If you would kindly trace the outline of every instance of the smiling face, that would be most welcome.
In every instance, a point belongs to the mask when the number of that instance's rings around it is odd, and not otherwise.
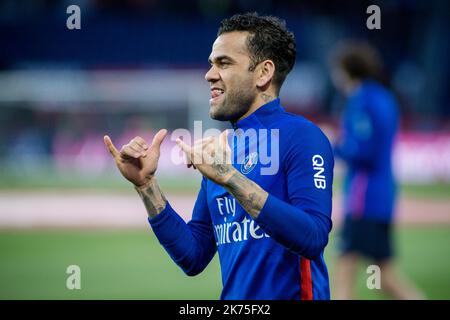
[[[255,73],[249,70],[251,62],[247,49],[246,40],[249,33],[236,31],[222,34],[216,39],[213,45],[209,60],[211,67],[204,77],[210,84],[211,90],[210,109],[209,113],[211,118],[222,121],[236,121],[248,112],[255,100],[258,93],[256,84]]]

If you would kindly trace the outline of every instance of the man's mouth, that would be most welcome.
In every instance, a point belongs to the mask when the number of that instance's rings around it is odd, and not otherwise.
[[[211,97],[210,102],[216,101],[217,100],[223,95],[224,91],[223,89],[219,88],[212,88],[211,91]]]

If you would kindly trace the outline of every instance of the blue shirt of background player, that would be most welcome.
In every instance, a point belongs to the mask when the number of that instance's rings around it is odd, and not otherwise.
[[[343,159],[348,164],[344,182],[344,213],[383,222],[390,222],[393,216],[396,193],[395,182],[392,167],[392,153],[395,136],[398,128],[399,116],[398,106],[395,98],[386,88],[374,81],[369,80],[363,82],[350,97],[344,114],[342,126],[343,130],[342,142],[335,149],[335,154]]]
[[[253,220],[227,190],[207,179],[203,178],[190,222],[186,224],[168,203],[163,211],[149,221],[158,239],[170,256],[186,274],[193,276],[202,272],[218,251],[219,256],[223,288],[220,299],[330,299],[328,274],[323,255],[331,228],[332,190],[334,159],[329,141],[318,127],[304,118],[285,112],[278,98],[259,108],[252,114],[236,123],[235,129],[279,129],[279,137],[275,140],[269,140],[269,144],[279,143],[279,170],[270,175],[261,175],[262,162],[255,157],[245,157],[245,164],[233,163],[235,168],[266,190],[269,195],[257,219]],[[233,154],[248,153],[250,145],[235,144]],[[262,136],[258,135],[257,153],[261,152],[260,144]],[[313,158],[318,154],[324,161],[316,161],[316,169]]]

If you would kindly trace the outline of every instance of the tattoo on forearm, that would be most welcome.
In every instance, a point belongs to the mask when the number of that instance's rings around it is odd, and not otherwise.
[[[262,92],[261,97],[266,103],[274,99],[272,96],[264,93],[263,94]]]
[[[258,185],[238,172],[235,172],[228,181],[225,187],[238,201],[242,206],[253,218],[257,218],[267,199],[268,193],[265,191]]]
[[[155,178],[152,178],[145,186],[139,187],[135,187],[136,190],[144,203],[149,217],[153,218],[163,210],[165,209],[167,200],[164,195],[160,189],[158,184]]]
[[[212,167],[216,170],[216,173],[218,177],[222,177],[228,174],[232,170],[232,166],[230,165],[225,164],[215,159],[213,165],[212,163]]]

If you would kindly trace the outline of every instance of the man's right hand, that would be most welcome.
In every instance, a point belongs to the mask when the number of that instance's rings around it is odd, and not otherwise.
[[[109,136],[105,135],[104,138],[104,142],[114,159],[119,170],[123,176],[137,187],[145,186],[153,177],[157,169],[158,162],[160,155],[160,146],[167,134],[167,129],[162,129],[154,137],[151,145],[149,146],[144,139],[138,136],[134,138],[127,144],[123,146],[119,152],[112,142]]]

